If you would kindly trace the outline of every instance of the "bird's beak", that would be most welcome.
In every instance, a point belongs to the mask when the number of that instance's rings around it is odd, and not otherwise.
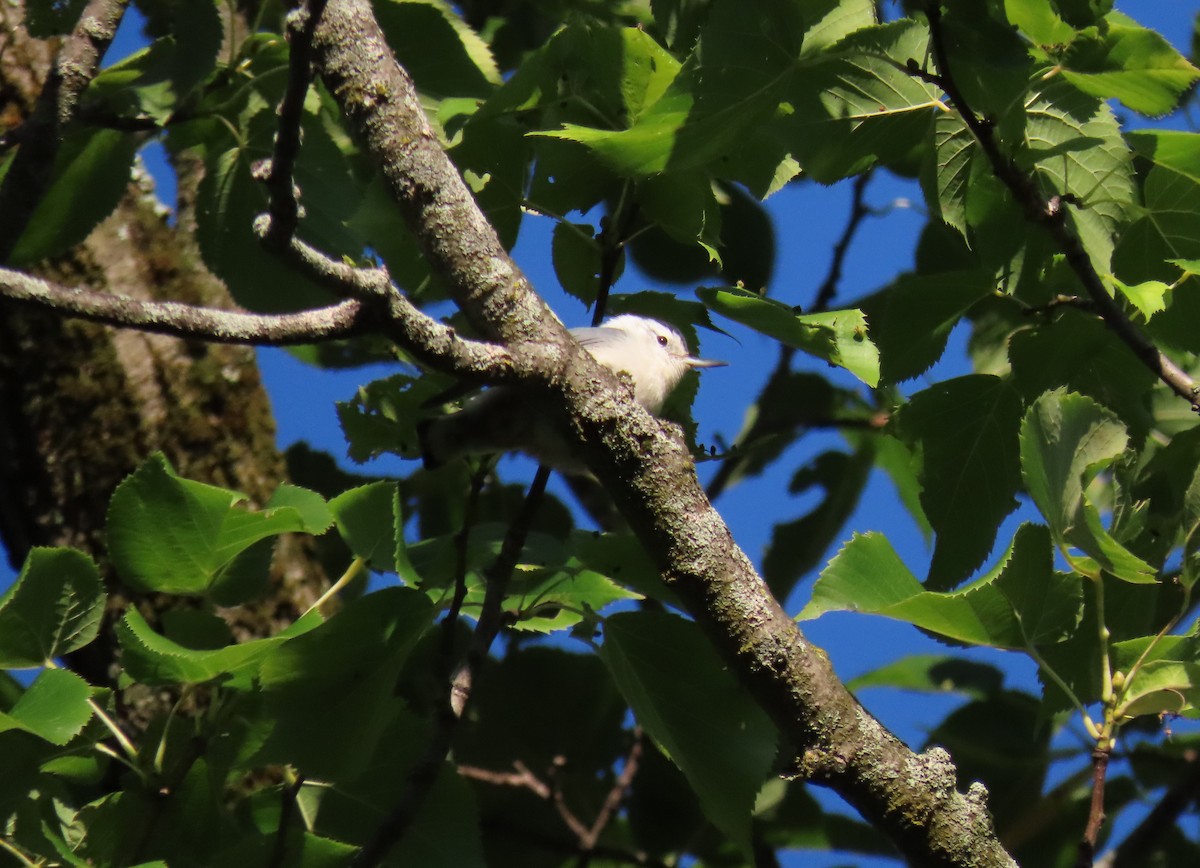
[[[702,359],[688,356],[685,360],[689,368],[707,368],[725,366],[729,363],[721,361]]]

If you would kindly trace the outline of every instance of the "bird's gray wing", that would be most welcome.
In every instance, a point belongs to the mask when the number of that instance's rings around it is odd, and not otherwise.
[[[602,327],[583,327],[570,329],[572,336],[585,348],[599,346],[612,345],[624,341],[627,337],[627,333],[620,329],[600,326]]]

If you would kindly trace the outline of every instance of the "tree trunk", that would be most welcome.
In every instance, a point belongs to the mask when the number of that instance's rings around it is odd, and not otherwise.
[[[67,545],[81,549],[105,564],[104,526],[108,501],[116,485],[152,451],[161,450],[182,476],[236,489],[260,505],[286,476],[283,458],[275,444],[275,425],[252,350],[112,329],[0,302],[0,538],[13,565],[18,567],[31,547]],[[198,177],[181,171],[179,225],[171,226],[147,176],[131,186],[117,209],[75,250],[35,270],[46,276],[139,299],[167,299],[224,308],[232,305],[224,285],[205,270],[188,228],[188,203]],[[228,615],[239,637],[267,636],[291,621],[315,599],[326,579],[306,541],[285,538],[277,549],[268,598]],[[21,4],[0,4],[0,117],[10,129],[28,115],[53,57],[53,46],[30,38],[21,25]],[[106,684],[113,678],[116,648],[111,629],[70,663],[93,683]],[[133,601],[150,614],[178,603],[165,598],[132,598],[106,569],[110,594],[109,621]]]

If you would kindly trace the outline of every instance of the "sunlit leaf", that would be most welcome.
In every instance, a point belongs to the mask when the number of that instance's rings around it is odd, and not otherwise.
[[[1098,511],[1088,500],[1085,489],[1094,476],[1120,456],[1127,444],[1126,429],[1115,416],[1089,398],[1057,389],[1040,397],[1029,410],[1021,426],[1020,446],[1022,473],[1029,493],[1048,522],[1059,545],[1073,546],[1097,561],[1102,568],[1127,582],[1155,582],[1155,571],[1112,538],[1101,523]]]
[[[877,386],[879,379],[879,351],[868,336],[868,323],[860,310],[831,311],[813,314],[800,314],[787,305],[739,288],[700,288],[696,293],[706,305],[725,316],[787,344],[831,363],[845,368],[869,386]]]
[[[1074,39],[1060,60],[1063,76],[1082,91],[1102,99],[1115,98],[1131,109],[1150,116],[1161,116],[1171,111],[1185,92],[1200,76],[1200,71],[1193,66],[1162,36],[1121,15],[1111,15],[1109,26],[1100,31],[1087,32]]]
[[[855,536],[821,574],[810,601],[797,617],[801,620],[813,619],[829,611],[853,611],[880,615],[909,623],[961,642],[1015,649],[1061,641],[1073,632],[1082,613],[1082,585],[1076,576],[1054,572],[1049,535],[1043,526],[1023,524],[1004,559],[990,572],[955,592],[927,592],[898,557],[885,536],[875,533]]]
[[[0,667],[21,669],[44,665],[48,661],[86,646],[97,636],[104,610],[105,596],[98,567],[88,556],[76,550],[64,548],[34,548],[28,554],[19,575],[0,600]]]
[[[253,512],[240,505],[246,498],[240,493],[178,477],[163,456],[156,453],[118,487],[110,503],[107,519],[107,532],[110,555],[124,582],[139,590],[184,594],[205,594],[227,566],[244,551],[260,541],[281,533],[305,530],[305,520],[297,509],[284,506]]]
[[[8,713],[0,712],[0,732],[10,729],[20,729],[34,734],[56,745],[64,745],[80,732],[94,712],[88,702],[92,688],[79,676],[72,672],[59,669],[49,669],[41,672]]]

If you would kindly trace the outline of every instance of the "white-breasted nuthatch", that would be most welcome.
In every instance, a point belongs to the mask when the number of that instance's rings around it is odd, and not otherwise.
[[[572,452],[564,428],[566,421],[549,400],[509,384],[491,388],[468,401],[460,411],[424,421],[418,428],[422,458],[427,468],[436,467],[457,456],[522,451],[541,463],[566,472],[579,472],[584,466]],[[615,373],[627,373],[632,380],[635,400],[656,415],[673,389],[689,369],[720,366],[726,363],[691,357],[679,331],[657,320],[630,314],[612,317],[597,327],[571,329],[571,334],[597,361]]]

